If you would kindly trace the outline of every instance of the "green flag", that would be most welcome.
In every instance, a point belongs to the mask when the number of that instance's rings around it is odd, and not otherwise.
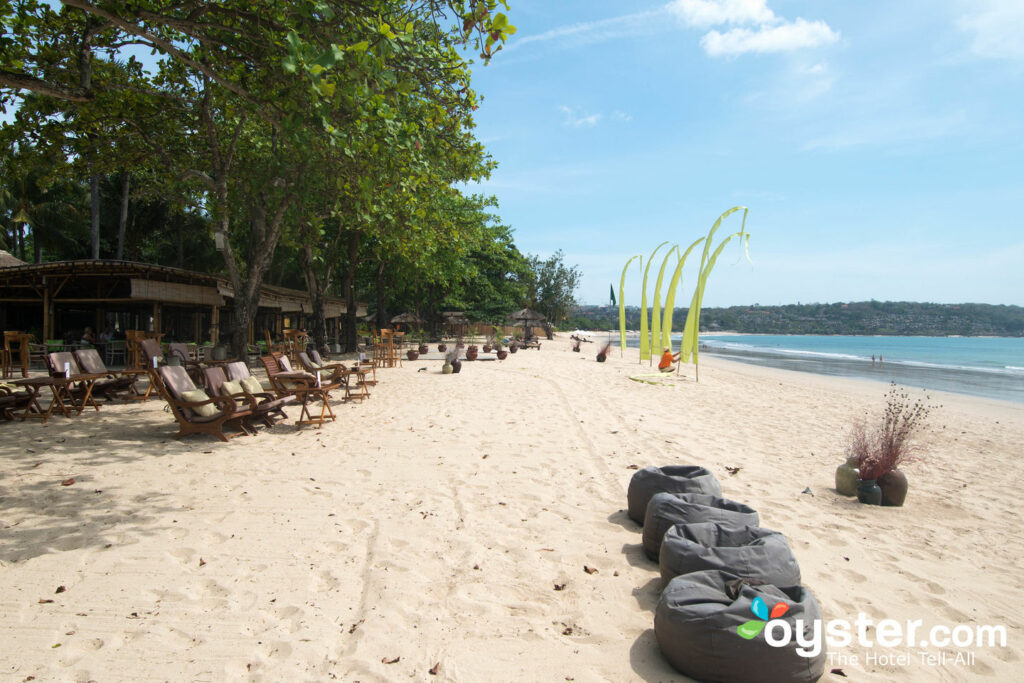
[[[611,305],[614,306],[616,305],[616,299],[615,297],[614,288],[612,284],[610,284],[610,297]]]

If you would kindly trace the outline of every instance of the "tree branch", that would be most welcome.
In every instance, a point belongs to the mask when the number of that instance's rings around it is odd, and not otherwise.
[[[157,36],[145,29],[105,9],[91,4],[85,0],[60,0],[65,5],[107,20],[119,29],[142,38],[151,45],[164,51],[169,55],[202,74],[218,85],[237,95],[254,107],[260,116],[268,123],[276,128],[280,125],[279,117],[270,113],[254,96],[236,83],[222,77],[209,67],[191,58],[172,43]]]
[[[30,75],[0,69],[0,86],[21,90],[27,90],[37,94],[67,101],[80,103],[91,102],[94,98],[94,94],[89,90],[81,88],[69,88],[45,81]]]

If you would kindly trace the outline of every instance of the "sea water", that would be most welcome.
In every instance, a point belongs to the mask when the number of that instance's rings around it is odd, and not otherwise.
[[[975,395],[1024,403],[1024,338],[966,337],[823,336],[805,335],[724,335],[702,334],[700,338],[701,350],[742,362],[827,375],[865,378],[915,387]],[[673,335],[674,350],[678,350],[680,335]],[[631,334],[629,346],[638,346],[638,339]]]

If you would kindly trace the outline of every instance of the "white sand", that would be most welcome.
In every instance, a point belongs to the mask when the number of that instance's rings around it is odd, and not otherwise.
[[[460,375],[443,376],[433,359],[377,372],[381,381],[368,402],[334,406],[340,419],[320,430],[285,425],[226,445],[201,436],[174,442],[175,427],[161,400],[110,406],[78,418],[0,425],[0,675],[5,680],[343,680],[576,681],[683,680],[661,658],[653,637],[653,612],[661,587],[657,567],[642,556],[639,529],[623,514],[632,464],[701,464],[713,469],[727,496],[758,509],[764,526],[785,532],[826,618],[921,619],[925,625],[1006,625],[1008,648],[977,648],[974,665],[928,665],[915,654],[907,664],[889,666],[864,661],[872,651],[854,645],[841,652],[859,659],[833,663],[855,680],[1020,679],[1024,618],[1024,542],[1021,538],[1024,409],[1021,405],[942,395],[928,461],[907,468],[912,489],[904,509],[867,507],[832,491],[848,422],[866,409],[880,410],[886,385],[757,368],[703,356],[699,385],[690,377],[667,386],[635,383],[636,355],[597,365],[591,343],[576,355],[565,338],[496,362],[466,362]]]

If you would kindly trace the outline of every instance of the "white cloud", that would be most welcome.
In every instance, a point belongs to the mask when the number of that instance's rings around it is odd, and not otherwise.
[[[629,122],[632,121],[632,116],[628,113],[617,110],[612,113],[612,118],[619,121]]]
[[[809,21],[799,18],[794,22],[787,22],[772,26],[761,26],[755,30],[744,28],[735,28],[723,33],[713,29],[701,38],[701,44],[708,56],[731,56],[751,52],[769,53],[790,51],[805,48],[817,47],[835,42],[839,36],[823,21]]]
[[[672,13],[684,21],[687,25],[699,28],[708,28],[712,26],[724,24],[763,24],[774,23],[777,19],[773,12],[767,6],[767,0],[674,0],[665,7]]]
[[[563,105],[558,108],[565,114],[564,125],[573,127],[590,126],[595,126],[603,117],[600,113],[596,114],[577,114],[575,110],[567,106]]]
[[[975,0],[970,5],[970,11],[958,20],[957,26],[972,36],[970,49],[976,55],[987,58],[1002,59],[1024,59],[1024,4],[1019,0]]]
[[[681,20],[685,25],[702,29],[717,26],[732,25],[737,27],[724,32],[710,29],[701,39],[701,45],[709,56],[733,56],[750,52],[783,52],[815,47],[835,42],[840,36],[823,21],[809,21],[801,18],[791,21],[778,16],[767,6],[767,0],[672,0],[665,8]]]
[[[606,41],[614,38],[644,34],[658,29],[658,22],[651,20],[661,12],[657,10],[626,15],[590,22],[584,22],[560,27],[538,34],[511,39],[506,51],[536,42],[546,42],[556,40],[564,43],[589,44]]]

